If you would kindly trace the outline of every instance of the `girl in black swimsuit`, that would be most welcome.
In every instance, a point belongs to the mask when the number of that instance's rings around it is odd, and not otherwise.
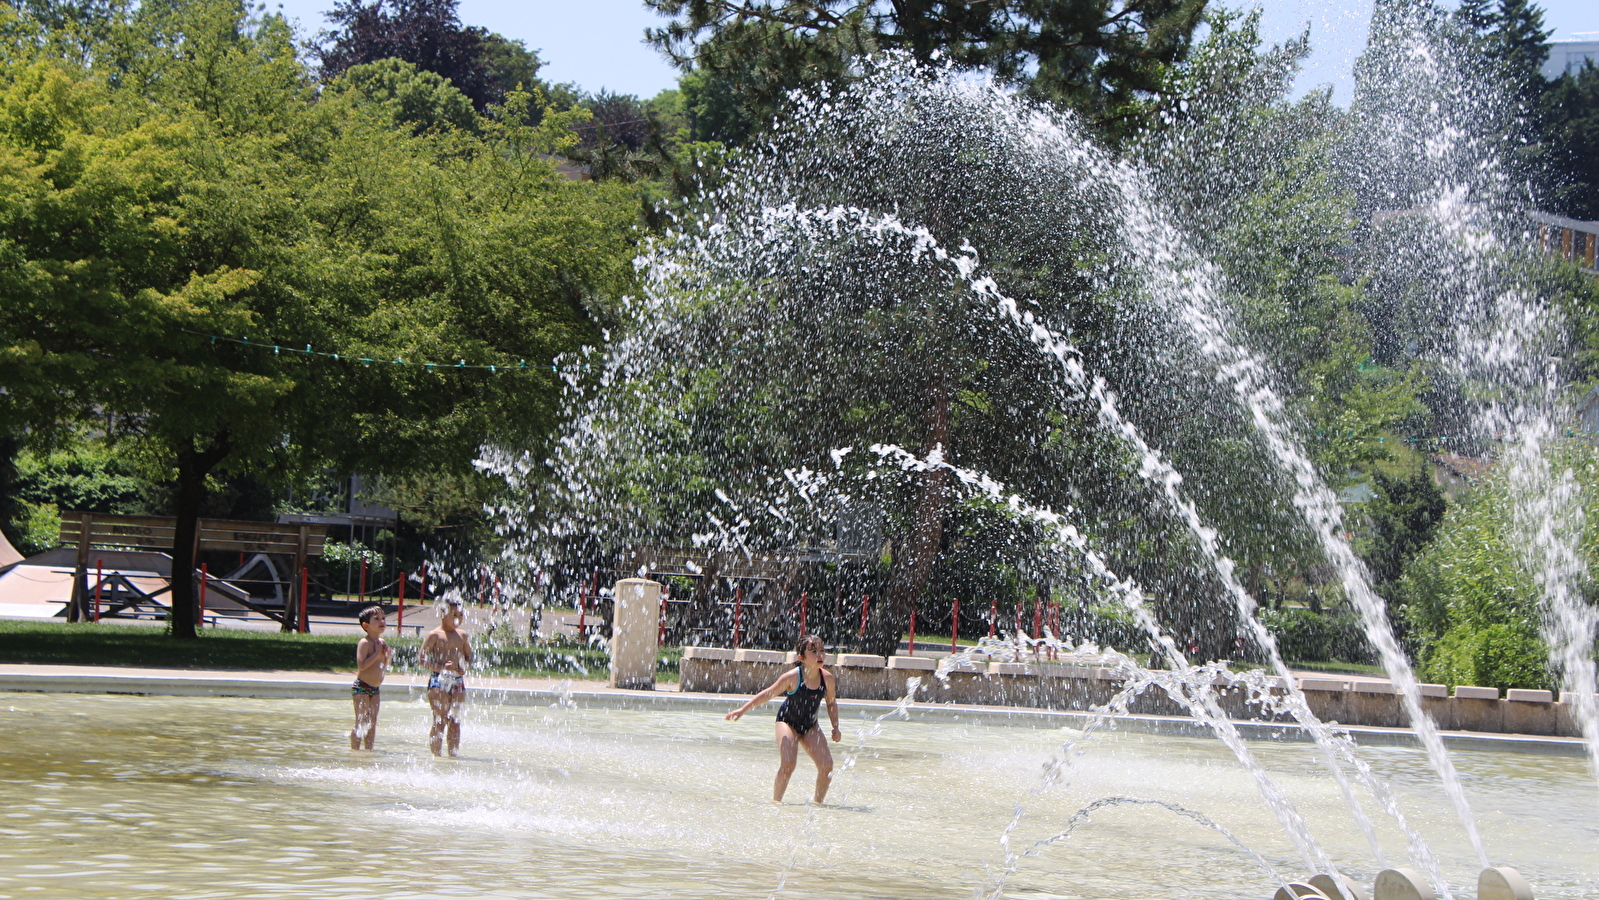
[[[796,644],[798,663],[795,669],[785,672],[772,685],[726,716],[729,721],[736,721],[751,709],[765,703],[780,693],[786,697],[777,715],[776,736],[781,762],[774,783],[773,800],[780,803],[796,764],[798,747],[803,745],[818,769],[813,802],[822,804],[830,784],[832,761],[829,747],[818,726],[817,715],[821,702],[825,700],[831,724],[831,737],[834,742],[841,741],[834,676],[824,668],[825,650],[821,639],[813,635],[805,635]]]

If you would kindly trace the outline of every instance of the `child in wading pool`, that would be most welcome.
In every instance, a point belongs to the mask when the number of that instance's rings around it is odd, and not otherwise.
[[[371,606],[360,612],[358,619],[365,634],[356,647],[357,675],[351,689],[354,707],[355,723],[350,735],[351,750],[373,750],[380,703],[380,688],[388,666],[392,660],[392,650],[382,638],[386,625],[385,614],[381,607]]]
[[[455,757],[460,743],[460,707],[465,698],[464,668],[472,662],[473,654],[467,635],[457,629],[463,619],[463,609],[459,601],[446,601],[441,608],[440,625],[426,635],[421,650],[422,664],[432,672],[428,685],[427,694],[432,710],[429,748],[436,757],[446,745],[449,757]]]
[[[835,742],[841,741],[834,675],[823,668],[825,650],[822,640],[814,635],[805,635],[796,644],[798,663],[795,669],[784,673],[770,686],[725,717],[730,721],[738,721],[745,713],[782,693],[786,698],[777,714],[775,731],[781,761],[774,781],[773,802],[781,802],[796,764],[798,747],[803,746],[815,764],[817,772],[813,802],[821,805],[829,788],[833,763],[830,750],[817,721],[818,706],[825,699],[831,724],[831,739]]]

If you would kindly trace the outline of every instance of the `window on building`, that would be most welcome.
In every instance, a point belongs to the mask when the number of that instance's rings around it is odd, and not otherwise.
[[[1599,66],[1599,51],[1589,51],[1567,52],[1566,57],[1566,72],[1573,75],[1578,74],[1585,64],[1591,61]]]

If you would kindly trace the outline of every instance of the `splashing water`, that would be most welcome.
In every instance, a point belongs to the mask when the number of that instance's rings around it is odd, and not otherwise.
[[[1225,538],[1184,491],[1182,475],[1133,419],[1155,405],[1131,383],[1114,390],[1106,334],[1191,379],[1215,375],[1266,457],[1361,618],[1480,862],[1488,861],[1470,806],[1378,597],[1343,534],[1341,509],[1300,443],[1267,364],[1237,338],[1219,269],[1199,255],[1160,203],[1146,173],[1093,147],[1068,119],[1021,101],[990,82],[890,62],[838,96],[802,101],[790,126],[746,158],[704,204],[639,258],[645,291],[627,308],[630,330],[604,350],[564,367],[571,426],[544,462],[518,451],[487,450],[481,465],[535,498],[500,508],[508,558],[549,559],[551,545],[574,534],[611,544],[674,543],[753,554],[806,545],[850,509],[872,504],[915,512],[908,497],[957,497],[982,504],[1043,533],[1035,552],[1126,608],[1174,670],[1128,672],[1138,691],[1158,687],[1213,729],[1249,771],[1309,868],[1333,869],[1300,815],[1266,777],[1217,701],[1216,685],[1245,688],[1254,703],[1305,726],[1379,863],[1384,854],[1344,772],[1346,765],[1404,831],[1411,856],[1448,897],[1432,855],[1344,733],[1315,720],[1224,548]],[[973,412],[1048,432],[1063,419],[1085,422],[1151,490],[1138,498],[1181,526],[1205,572],[1282,682],[1189,663],[1134,579],[1119,575],[1095,544],[1114,536],[1072,504],[1023,497],[1040,479],[993,447],[995,438],[949,438],[951,395]],[[1531,450],[1518,470],[1551,507],[1529,506],[1517,521],[1539,527],[1552,634],[1592,636],[1593,622],[1570,596],[1577,575],[1561,537],[1581,529],[1568,491],[1554,490]],[[1072,333],[1100,297],[1118,298],[1126,311],[1085,343]],[[939,165],[862,171],[842,149],[880,159],[933,157]],[[1573,685],[1592,684],[1593,667],[1573,657],[1564,666]],[[1011,454],[1049,459],[1043,441],[1018,447]],[[954,391],[927,372],[966,372]],[[969,168],[1000,186],[973,188]],[[1447,129],[1427,152],[1447,156]],[[1599,760],[1599,732],[1584,722],[1590,744]],[[932,408],[929,424],[904,410]]]

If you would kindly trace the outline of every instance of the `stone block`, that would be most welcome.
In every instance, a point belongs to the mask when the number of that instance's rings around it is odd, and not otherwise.
[[[1404,709],[1402,699],[1395,693],[1362,692],[1357,690],[1344,695],[1343,717],[1339,721],[1345,724],[1354,724],[1383,727],[1401,727],[1408,724],[1408,716]]]
[[[1458,699],[1481,700],[1498,700],[1500,695],[1498,688],[1457,685],[1453,694]]]
[[[1021,662],[1012,662],[990,661],[987,667],[988,673],[992,675],[1026,675],[1031,674],[1031,665]]]
[[[1416,687],[1421,697],[1446,698],[1450,695],[1447,685],[1426,683],[1418,683]]]
[[[1559,716],[1551,691],[1510,689],[1506,700],[1501,705],[1501,715],[1502,727],[1505,732],[1519,734],[1553,735],[1559,731]]]
[[[1356,693],[1385,695],[1393,696],[1398,692],[1392,682],[1384,681],[1354,681],[1353,685]]]
[[[1463,688],[1457,687],[1455,697],[1450,701],[1454,711],[1452,727],[1458,730],[1465,730],[1497,733],[1504,731],[1502,704],[1498,699],[1478,699],[1470,696],[1462,697],[1460,692]],[[1491,691],[1497,696],[1497,690],[1492,688],[1482,689],[1478,687],[1478,691],[1484,690]]]
[[[735,662],[754,663],[763,663],[790,664],[785,655],[782,651],[765,650],[746,648],[736,650],[734,658]]]
[[[1351,724],[1346,706],[1346,697],[1349,693],[1347,683],[1339,680],[1318,678],[1302,678],[1300,682],[1300,687],[1310,712],[1323,722],[1335,722]]]
[[[1448,730],[1458,730],[1460,727],[1457,721],[1455,701],[1446,695],[1442,696],[1423,694],[1420,698],[1420,704],[1423,712],[1430,717],[1439,729]]]
[[[841,667],[853,667],[882,669],[886,667],[886,658],[878,655],[864,654],[839,654],[837,658],[837,665]]]
[[[735,651],[730,648],[698,647],[691,646],[683,648],[682,659],[717,660],[733,661]]]
[[[730,693],[740,690],[738,683],[738,673],[732,660],[686,655],[680,665],[680,690],[685,692]],[[693,648],[698,649],[720,649],[716,648]]]
[[[649,579],[630,578],[618,581],[615,586],[609,684],[614,688],[654,690],[659,653],[657,644],[660,626],[662,584]]]
[[[887,659],[887,668],[891,669],[921,672],[934,672],[937,668],[937,660],[930,658],[895,656]]]
[[[880,661],[878,666],[841,664],[830,669],[834,675],[837,695],[842,698],[855,699],[872,699],[876,700],[895,699],[903,695],[903,682],[890,677],[890,673],[882,664],[883,657],[860,655]],[[857,655],[845,654],[841,659]],[[896,685],[900,688],[897,694],[894,689]]]

